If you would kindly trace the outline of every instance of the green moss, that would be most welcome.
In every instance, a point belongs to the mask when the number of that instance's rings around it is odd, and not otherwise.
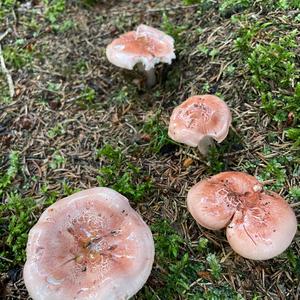
[[[151,180],[147,175],[143,173],[141,169],[130,162],[126,160],[126,159],[119,148],[115,148],[107,143],[104,147],[97,151],[96,157],[102,160],[103,166],[99,170],[99,175],[97,176],[97,180],[100,186],[110,187],[114,189],[130,199],[136,201],[143,199],[148,195],[152,188],[152,184]]]
[[[9,156],[9,166],[7,170],[4,174],[0,174],[0,197],[3,196],[4,192],[10,188],[10,186],[12,183],[18,172],[20,164],[20,160],[19,153],[18,151],[12,151]]]
[[[37,210],[35,202],[31,199],[26,197],[22,197],[20,194],[12,193],[7,197],[7,202],[0,204],[0,234],[2,238],[2,242],[0,244],[0,250],[1,256],[7,258],[4,261],[0,260],[0,271],[7,271],[10,266],[24,263],[26,256],[25,252],[28,234],[29,230],[35,222],[33,212]]]

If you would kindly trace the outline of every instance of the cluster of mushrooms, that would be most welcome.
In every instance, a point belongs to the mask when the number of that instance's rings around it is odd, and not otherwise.
[[[154,243],[150,229],[135,210],[130,205],[126,198],[114,190],[103,187],[85,190],[58,201],[45,210],[37,223],[30,231],[27,247],[27,259],[24,269],[24,281],[31,297],[36,300],[106,299],[113,300],[130,298],[143,286],[150,274],[154,259]],[[214,230],[225,228],[228,241],[231,246],[238,254],[249,259],[262,260],[269,259],[283,252],[290,244],[296,232],[297,226],[296,216],[285,200],[277,194],[263,189],[263,185],[254,177],[241,172],[224,172],[198,183],[191,188],[187,197],[187,207],[194,219],[203,227]],[[203,155],[207,154],[208,148],[215,140],[220,143],[226,138],[231,122],[231,113],[225,102],[213,95],[192,96],[173,110],[170,121],[168,134],[173,140],[198,148]],[[141,24],[136,30],[122,35],[107,47],[107,56],[110,62],[122,68],[131,69],[137,64],[139,69],[145,73],[147,87],[153,86],[155,82],[154,66],[160,62],[170,63],[175,58],[173,38],[154,28]]]

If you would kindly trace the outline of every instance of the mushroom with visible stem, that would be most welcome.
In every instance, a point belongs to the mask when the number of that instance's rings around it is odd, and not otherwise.
[[[30,231],[26,250],[27,258],[24,268],[24,281],[31,297],[35,300],[46,300],[95,299],[112,300],[127,299],[131,297],[143,286],[151,272],[154,256],[154,244],[151,232],[140,216],[131,208],[127,199],[112,189],[106,188],[93,188],[72,195],[55,203],[46,209],[34,227]]]
[[[174,51],[174,39],[168,35],[154,28],[142,24],[137,27],[136,31],[131,31],[122,35],[107,46],[106,51],[106,56],[111,63],[119,67],[132,70],[136,64],[139,71],[146,75],[146,86],[149,88],[156,84],[155,65],[161,62],[171,64],[172,59],[176,58]]]
[[[201,181],[192,187],[188,193],[187,200],[188,209],[196,221],[204,227],[214,230],[218,230],[226,227],[226,236],[231,247],[240,255],[247,258],[257,260],[264,260],[272,258],[282,253],[291,243],[297,229],[297,223],[295,214],[286,201],[276,193],[263,190],[263,185],[254,177],[242,172],[223,172],[205,180]]]
[[[173,110],[170,120],[168,134],[173,140],[193,147],[197,147],[203,156],[207,155],[209,147],[214,144],[214,139],[219,143],[225,139],[228,133],[232,118],[231,113],[226,103],[215,95],[201,95],[199,96],[193,96],[189,98]]]

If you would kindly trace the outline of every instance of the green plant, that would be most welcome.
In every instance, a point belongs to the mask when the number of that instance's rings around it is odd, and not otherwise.
[[[198,50],[201,54],[206,55],[209,53],[209,48],[204,44],[200,44],[198,45],[197,46],[197,52]]]
[[[117,29],[120,32],[125,32],[126,30],[127,22],[127,18],[123,15],[121,14],[119,15],[114,18],[113,17],[112,23]],[[100,20],[100,22],[102,18],[103,19],[102,17]]]
[[[58,123],[58,124],[48,130],[47,134],[50,139],[52,139],[56,137],[64,134],[65,132],[64,128],[62,124]]]
[[[94,101],[96,97],[96,91],[94,89],[87,86],[88,87],[85,87],[83,91],[81,93],[82,100],[84,100],[90,103]]]
[[[23,48],[21,44],[17,45],[16,43],[16,45],[12,45],[4,46],[3,51],[3,56],[5,60],[6,63],[17,70],[22,68],[31,63],[33,59],[33,55],[32,50],[31,48]]]
[[[199,4],[199,8],[201,9],[201,14],[204,11],[209,9],[213,7],[218,7],[219,4],[218,1],[214,0],[182,0],[182,3],[185,5]]]
[[[41,187],[40,192],[43,197],[43,201],[42,202],[43,206],[47,207],[48,206],[52,205],[58,199],[59,193],[58,191],[53,191],[49,190],[49,186],[48,182],[45,182]]]
[[[64,156],[57,151],[55,151],[49,163],[49,167],[53,170],[57,169],[62,167],[63,164],[65,164],[66,160]]]
[[[60,83],[50,82],[49,82],[47,86],[47,90],[53,93],[57,93],[59,92],[61,88],[61,84]]]
[[[199,4],[204,1],[202,0],[182,0],[182,1],[184,5]]]
[[[286,35],[275,34],[271,29],[276,25],[271,22],[257,22],[251,25],[244,21],[247,25],[242,25],[235,43],[235,47],[240,50],[246,59],[251,81],[255,90],[261,99],[263,109],[277,122],[282,122],[287,120],[288,115],[292,113],[294,118],[294,123],[300,120],[300,83],[294,84],[299,78],[300,74],[296,64],[296,54],[295,50],[297,46],[296,36],[299,34],[297,28]],[[264,42],[254,37],[259,35],[264,35]]]
[[[215,145],[214,145],[210,147],[208,153],[207,158],[209,169],[209,173],[214,174],[224,171],[225,167],[223,160],[222,153],[219,151],[218,150]]]
[[[300,4],[298,0],[284,0],[272,1],[268,0],[273,4],[273,8],[277,8],[285,10],[294,9],[298,9],[300,8]]]
[[[42,197],[41,203],[43,207],[47,207],[51,205],[57,201],[57,200],[70,195],[79,191],[79,189],[75,188],[74,188],[68,184],[68,182],[64,180],[65,181],[62,181],[60,190],[51,190],[48,182],[44,182],[40,190],[40,194]]]
[[[80,191],[80,189],[71,187],[66,181],[63,181],[62,184],[62,191],[63,195],[68,196]]]
[[[19,169],[20,163],[20,155],[18,151],[12,151],[9,155],[9,166],[6,172],[5,173],[0,175],[0,197],[3,195],[6,190],[10,186],[17,174]]]
[[[275,190],[277,190],[283,187],[285,183],[286,177],[286,170],[279,160],[277,159],[271,159],[267,164],[258,177],[261,181],[270,180],[274,180],[270,189]]]
[[[159,221],[152,225],[151,228],[152,229],[154,233],[154,237],[156,248],[156,254],[158,258],[163,259],[166,257],[169,259],[177,258],[179,253],[180,247],[182,247],[184,243],[184,241],[182,237],[172,228],[170,224],[167,220],[162,220],[164,221]]]
[[[160,120],[161,111],[158,111],[155,115],[149,118],[146,121],[142,129],[144,133],[148,134],[150,138],[149,145],[148,149],[152,152],[157,153],[159,153],[163,147],[169,144],[173,144],[174,143],[168,136],[168,132],[167,128]]]
[[[64,12],[65,8],[66,5],[65,0],[43,0],[46,6],[46,10],[45,14],[46,18],[49,22],[53,24],[57,22],[57,20],[62,13]]]
[[[292,128],[288,129],[285,131],[288,138],[294,141],[294,146],[295,148],[300,146],[300,127],[296,128]]]
[[[79,72],[80,74],[84,74],[88,69],[88,61],[87,61],[82,58],[77,61],[76,62],[74,66],[74,68],[75,72]]]
[[[194,294],[190,289],[190,284],[198,278],[197,271],[204,269],[202,264],[191,260],[187,252],[183,252],[184,242],[182,237],[174,230],[169,222],[165,220],[157,222],[151,226],[155,243],[155,253],[156,261],[162,271],[160,275],[160,285],[162,286],[155,291],[163,299],[174,299],[174,295],[180,295],[185,297],[188,294]]]
[[[75,25],[74,21],[69,19],[70,20],[65,20],[60,24],[52,24],[51,27],[55,32],[63,33],[75,27]]]
[[[33,200],[15,193],[11,193],[8,197],[7,202],[0,205],[0,233],[1,237],[0,250],[1,256],[7,258],[6,264],[0,261],[0,271],[7,271],[9,266],[18,264],[24,262],[26,256],[25,251],[28,233],[35,221],[33,213],[36,209],[36,205]]]
[[[298,62],[297,43],[298,29],[291,30],[286,34],[285,25],[278,27],[275,21],[269,21],[265,22],[259,21],[252,24],[247,18],[240,19],[240,24],[241,28],[236,39],[235,46],[242,54],[247,64],[248,71],[247,76],[250,80],[253,93],[251,92],[250,98],[261,100],[261,106],[267,114],[271,117],[273,121],[279,123],[280,128],[289,127],[285,131],[286,137],[294,142],[294,150],[300,145],[300,132],[299,128],[300,114],[300,85],[299,81],[300,75]],[[274,189],[278,189],[284,185],[285,171],[274,161],[270,161],[263,172],[261,177],[272,179],[269,177],[274,176],[276,183]],[[268,136],[271,143],[272,136]],[[276,140],[276,136],[273,136],[273,140]],[[293,155],[298,155],[295,151]]]
[[[295,53],[293,50],[298,46],[295,38],[297,34],[297,30],[295,30],[286,36],[279,38],[278,42],[272,42],[267,44],[259,43],[255,47],[248,58],[248,64],[250,71],[252,74],[252,80],[256,88],[261,92],[267,92],[272,90],[272,83],[283,89],[289,88],[292,81],[295,80],[296,73],[295,58]]]
[[[300,4],[298,0],[258,0],[254,1],[246,0],[222,0],[224,1],[220,1],[220,10],[219,10],[222,14],[226,16],[238,12],[242,11],[251,7],[254,11],[259,9],[259,11],[264,10],[265,12],[269,12],[275,10],[287,10],[298,9],[300,8]]]
[[[286,251],[286,255],[291,268],[296,275],[296,276],[300,278],[300,259],[299,255],[292,250],[293,249],[289,249]]]
[[[248,172],[249,174],[253,173],[255,169],[259,163],[259,160],[252,159],[254,160],[245,161],[241,167],[241,171]]]
[[[253,23],[243,19],[244,18],[238,18],[237,20],[233,18],[231,19],[235,22],[239,22],[240,24],[240,28],[237,33],[237,37],[234,42],[234,47],[247,57],[251,52],[252,50],[252,44],[255,37],[259,32],[263,32],[264,30],[272,25],[272,22],[262,22],[258,21]]]
[[[35,15],[26,22],[26,24],[28,28],[29,29],[35,32],[33,34],[36,38],[40,32],[42,28],[42,24],[34,17],[36,17]]]
[[[81,1],[85,6],[89,7],[95,5],[100,1],[98,0],[81,0]]]
[[[161,26],[163,31],[174,38],[175,42],[178,43],[177,48],[176,46],[177,50],[179,46],[179,49],[182,45],[181,37],[181,33],[186,29],[186,26],[184,25],[177,25],[171,22],[167,14],[164,12],[162,16],[162,22]]]
[[[220,278],[221,274],[221,267],[219,262],[215,254],[213,254],[209,253],[206,259],[208,261],[210,269],[211,275],[212,273],[213,278],[218,279]]]
[[[229,76],[233,76],[235,73],[236,67],[233,65],[229,65],[224,71],[224,75]]]
[[[102,160],[105,164],[99,170],[99,176],[97,176],[97,180],[100,186],[108,186],[114,189],[130,199],[137,201],[143,198],[151,191],[152,185],[150,178],[144,175],[140,169],[130,162],[126,161],[126,159],[119,148],[113,148],[111,145],[107,144],[97,152],[96,156]]]
[[[116,104],[116,105],[120,105],[125,103],[129,103],[134,99],[136,98],[137,94],[137,89],[135,86],[129,85],[128,86],[124,86],[119,90],[115,92],[112,96],[112,102]]]
[[[0,9],[3,4],[3,7],[7,9],[11,8],[15,6],[17,2],[17,0],[3,0],[2,4],[1,2],[0,5]]]
[[[198,251],[202,252],[207,249],[208,243],[209,242],[208,239],[204,238],[200,238],[199,241],[199,243],[197,249]]]
[[[222,283],[218,285],[205,291],[202,297],[197,299],[212,300],[245,300],[241,295],[237,293],[228,285]]]
[[[74,27],[75,25],[74,21],[70,19],[64,19],[62,16],[64,12],[66,9],[66,1],[64,0],[43,0],[44,3],[46,8],[45,13],[45,17],[48,22],[50,22],[50,26],[54,33],[55,32],[63,33]]]
[[[293,198],[297,201],[298,200],[300,200],[300,187],[292,187],[289,191],[290,196]]]
[[[222,15],[227,17],[237,12],[243,11],[244,10],[248,8],[252,5],[252,1],[248,0],[223,0],[225,1],[221,1],[221,3],[219,7],[219,11],[221,14]]]
[[[221,283],[215,285],[210,281],[209,289],[205,291],[201,286],[207,279],[203,278],[200,285],[195,285],[202,273],[206,273],[207,268],[205,264],[199,260],[191,258],[186,251],[187,246],[183,238],[167,220],[160,220],[151,225],[155,244],[155,261],[158,267],[154,268],[160,273],[155,276],[159,278],[159,285],[157,283],[154,296],[149,290],[145,290],[147,295],[144,299],[162,299],[171,300],[180,295],[181,299],[193,300],[208,299],[212,300],[221,299],[241,299],[243,298],[239,295],[228,286]],[[212,275],[215,279],[219,279],[221,275],[221,267],[218,259],[215,254],[208,253],[207,257],[207,261]],[[205,238],[200,238],[198,251],[209,251],[208,246],[208,240]]]

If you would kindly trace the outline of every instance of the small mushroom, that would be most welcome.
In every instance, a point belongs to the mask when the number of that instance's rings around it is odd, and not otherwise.
[[[36,300],[107,299],[111,300],[118,299],[128,299],[136,293],[145,283],[151,271],[154,258],[154,244],[151,232],[138,213],[131,208],[127,199],[117,192],[108,188],[95,188],[79,192],[57,202],[46,209],[35,226],[30,231],[26,252],[27,260],[24,269],[24,281],[31,297]]]
[[[196,221],[201,225],[209,229],[216,230],[226,227],[226,233],[228,241],[232,248],[240,255],[247,258],[257,260],[266,260],[281,254],[291,243],[297,229],[297,223],[295,214],[292,209],[284,199],[274,192],[264,191],[261,183],[254,177],[241,172],[224,172],[204,180],[191,187],[187,197],[187,203],[188,209]]]
[[[116,66],[127,69],[132,70],[137,63],[139,70],[145,73],[148,87],[155,85],[156,81],[154,66],[160,62],[171,64],[172,59],[176,58],[174,51],[174,39],[163,32],[151,27],[142,24],[137,27],[136,31],[131,31],[122,35],[107,46],[106,55],[109,61]]]
[[[206,155],[209,147],[213,142],[214,139],[219,143],[225,139],[228,133],[231,122],[231,113],[226,103],[215,95],[201,95],[199,96],[193,96],[189,98],[174,109],[170,119],[168,134],[175,141],[194,147],[198,147],[201,154]]]

